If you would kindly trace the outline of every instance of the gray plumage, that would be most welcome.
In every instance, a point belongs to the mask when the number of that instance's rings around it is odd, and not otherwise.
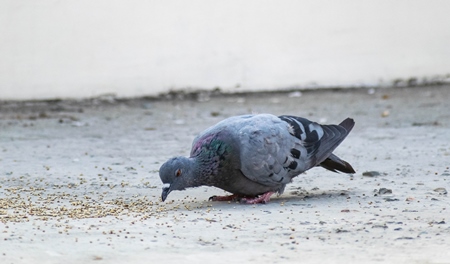
[[[329,170],[350,173],[355,173],[350,164],[342,160],[332,153],[337,146],[343,141],[354,126],[354,121],[348,117],[338,125],[320,125],[304,118],[292,116],[276,116],[268,114],[259,114],[230,117],[207,129],[194,139],[189,159],[185,157],[177,157],[170,159],[160,167],[160,178],[165,185],[163,189],[162,200],[164,201],[172,190],[183,190],[190,187],[196,187],[204,185],[217,187],[232,193],[234,198],[247,198],[267,194],[262,200],[247,200],[247,202],[267,202],[271,194],[277,192],[281,194],[284,190],[286,184],[291,182],[292,178],[315,166],[321,166]]]

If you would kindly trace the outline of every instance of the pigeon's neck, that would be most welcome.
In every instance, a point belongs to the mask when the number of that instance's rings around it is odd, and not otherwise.
[[[186,157],[182,157],[185,161],[182,171],[183,171],[183,174],[175,181],[173,182],[178,182],[178,186],[182,189],[194,187],[198,187],[205,184],[204,179],[203,172],[201,164],[199,164],[198,159],[195,157],[185,158]]]
[[[218,172],[219,161],[218,160],[217,162],[215,158],[210,158],[208,154],[206,153],[200,153],[200,155],[199,155],[194,158],[195,160],[195,165],[193,169],[194,174],[196,178],[203,182],[205,181],[212,176],[217,174]]]
[[[204,184],[215,175],[219,173],[220,168],[222,168],[227,161],[226,156],[230,153],[230,148],[227,144],[220,140],[213,140],[207,145],[202,146],[201,150],[196,153],[197,155],[192,159],[195,159],[194,173]]]

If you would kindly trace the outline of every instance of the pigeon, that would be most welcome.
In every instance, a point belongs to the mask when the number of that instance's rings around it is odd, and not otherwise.
[[[269,202],[271,196],[276,193],[282,194],[286,185],[291,182],[294,177],[314,167],[319,166],[331,171],[351,174],[355,172],[351,165],[332,153],[335,149],[347,136],[352,129],[355,123],[353,119],[347,118],[338,125],[321,125],[305,118],[287,115],[277,116],[270,114],[255,114],[230,117],[205,130],[194,139],[189,157],[180,156],[171,158],[160,167],[159,174],[163,184],[161,200],[164,202],[172,191],[201,186],[214,186],[231,193],[231,195],[210,197],[211,201],[236,201],[252,204]]]

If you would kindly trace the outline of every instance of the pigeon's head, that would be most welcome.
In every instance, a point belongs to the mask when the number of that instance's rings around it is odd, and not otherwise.
[[[174,190],[183,190],[188,187],[192,187],[191,181],[193,180],[191,176],[192,172],[192,168],[193,162],[191,159],[184,157],[175,157],[170,159],[162,165],[159,171],[160,178],[163,183],[162,194],[162,201],[165,201],[170,192]]]

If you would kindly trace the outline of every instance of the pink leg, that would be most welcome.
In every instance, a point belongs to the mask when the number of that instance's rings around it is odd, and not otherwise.
[[[275,193],[273,192],[267,192],[255,198],[245,198],[241,199],[241,203],[242,202],[249,204],[254,204],[261,203],[265,204],[269,202],[270,201],[270,197]]]

